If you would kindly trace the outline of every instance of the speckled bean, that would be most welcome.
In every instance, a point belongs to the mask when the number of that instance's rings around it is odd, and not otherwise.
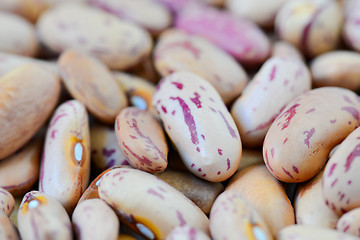
[[[179,13],[175,21],[175,26],[189,33],[198,35],[208,39],[218,46],[223,49],[238,60],[245,65],[257,65],[263,62],[270,55],[270,43],[268,38],[259,27],[250,21],[232,16],[230,13],[218,10],[214,8],[199,6],[189,6]]]
[[[110,13],[122,19],[130,21],[135,23],[141,26],[146,29],[154,35],[158,34],[162,31],[170,26],[172,22],[172,17],[169,10],[161,4],[153,0],[139,0],[135,1],[131,0],[89,0],[90,4]]]
[[[360,52],[360,27],[359,23],[360,15],[360,2],[357,0],[347,0],[344,9],[344,22],[342,30],[343,30],[342,35],[346,42],[354,49],[359,52]]]
[[[56,110],[51,120],[47,131],[40,173],[39,190],[43,192],[59,201],[70,214],[72,212],[77,202],[88,185],[90,172],[90,142],[88,116],[84,105],[76,100],[70,100],[60,105]]]
[[[197,176],[204,179],[215,182],[224,181],[234,174],[240,162],[241,152],[242,149],[240,136],[235,124],[222,99],[213,86],[205,80],[195,74],[188,72],[176,72],[161,80],[153,97],[153,104],[163,122],[166,131],[175,145],[188,169]]]
[[[90,239],[95,240],[117,240],[120,225],[119,220],[114,211],[103,201],[99,199],[88,199],[78,204],[74,211],[72,215],[72,222],[74,226],[75,231],[76,239],[81,240],[86,240]]]
[[[9,218],[4,212],[0,211],[0,239],[13,240],[20,240],[20,238],[19,233],[18,233],[16,228]]]
[[[269,0],[265,1],[259,0],[227,0],[226,5],[227,9],[235,15],[239,17],[245,18],[261,26],[265,27],[269,27],[273,26],[276,14],[283,4],[287,2],[286,0]]]
[[[345,88],[356,91],[360,89],[360,53],[353,52],[349,51],[334,51],[327,53],[323,54],[314,59],[311,64],[311,71],[313,78],[313,83],[314,87],[331,86],[336,86]]]
[[[167,235],[166,240],[210,240],[209,236],[207,235],[202,231],[196,228],[188,226],[189,225],[184,225],[182,226],[178,226],[172,229],[170,233]]]
[[[266,61],[243,92],[243,94],[236,100],[231,109],[231,112],[239,131],[244,146],[253,147],[261,147],[263,143],[266,134],[272,123],[289,102],[301,94],[311,89],[311,76],[306,66],[300,61],[289,58],[272,57]]]
[[[74,98],[78,100],[84,104],[91,114],[99,120],[106,123],[114,123],[116,115],[120,112],[121,109],[127,106],[127,99],[122,89],[118,85],[105,65],[96,59],[79,51],[73,50],[66,50],[60,57],[58,63],[60,74],[62,77],[65,85]]]
[[[29,192],[23,197],[18,214],[18,227],[22,240],[44,240],[50,238],[54,240],[72,240],[72,228],[69,216],[68,215],[62,205],[55,199],[43,193],[36,191]]]
[[[118,144],[122,152],[128,159],[129,164],[134,168],[149,172],[161,172],[165,170],[168,164],[167,160],[168,148],[163,128],[157,120],[153,117],[151,113],[134,107],[129,107],[122,110],[117,117],[115,123],[115,132]]]
[[[360,208],[356,208],[342,215],[339,219],[337,223],[336,228],[339,232],[340,231],[360,237]]]
[[[0,78],[0,97],[1,101],[0,108],[0,159],[3,159],[21,148],[40,128],[48,118],[55,107],[60,93],[60,82],[57,76],[48,70],[37,65],[30,65],[30,64],[15,68],[4,76]]]
[[[228,190],[219,195],[215,201],[210,214],[210,228],[211,234],[214,239],[254,239],[268,240],[273,239],[271,234],[267,226],[256,210],[250,205],[240,193],[234,191]]]
[[[1,210],[8,216],[10,216],[14,208],[15,202],[15,200],[11,193],[5,189],[1,187],[0,188],[0,212]]]
[[[113,72],[113,76],[116,81],[121,87],[125,92],[128,97],[130,104],[140,109],[153,111],[152,102],[152,98],[155,91],[155,85],[147,80],[134,75],[123,72]]]
[[[35,56],[37,52],[38,48],[38,43],[36,35],[34,26],[25,19],[12,13],[0,12],[0,26],[2,26],[0,29],[1,42],[0,43],[0,51],[10,53],[22,55],[27,56]]]
[[[30,190],[33,186],[37,180],[39,175],[40,161],[42,149],[42,143],[40,139],[35,140],[33,138],[29,143],[12,155],[8,157],[0,162],[0,187],[4,188],[8,191],[15,196],[21,196]]]
[[[323,167],[332,148],[338,144],[359,125],[360,112],[360,103],[357,95],[353,92],[344,88],[332,87],[324,87],[309,91],[301,95],[288,104],[273,123],[267,133],[263,145],[263,153],[265,162],[268,168],[273,175],[280,180],[286,182],[303,182],[313,177]]]
[[[102,176],[99,185],[99,192],[100,198],[104,200],[117,211],[125,222],[134,229],[143,234],[149,239],[164,239],[173,227],[187,224],[203,231],[208,234],[209,232],[209,221],[205,214],[192,202],[181,193],[163,181],[148,173],[135,169],[114,169]]]
[[[59,53],[69,48],[74,48],[88,53],[98,58],[111,68],[120,70],[128,68],[140,62],[143,57],[147,56],[150,52],[152,47],[152,43],[150,35],[141,28],[134,24],[121,20],[110,14],[88,5],[71,3],[65,3],[54,7],[42,14],[36,25],[40,40],[49,48]]]
[[[327,205],[335,212],[340,215],[355,208],[360,207],[360,197],[359,193],[360,189],[360,185],[358,184],[360,177],[359,175],[360,165],[357,161],[360,153],[360,128],[357,128],[340,144],[327,163],[322,180],[322,192]]]
[[[335,228],[338,220],[338,216],[330,209],[326,206],[325,201],[323,197],[322,192],[321,182],[323,174],[323,169],[319,173],[310,180],[304,183],[301,183],[297,188],[295,197],[294,204],[296,219],[297,224],[310,225],[329,228]]]
[[[279,230],[287,226],[295,223],[294,210],[285,192],[285,187],[271,175],[264,165],[255,165],[244,169],[233,176],[225,190],[231,190],[240,193],[247,202],[251,204],[264,220],[266,224],[269,228],[273,236],[276,236]]]
[[[107,169],[114,166],[125,165],[129,165],[128,160],[124,155],[118,145],[114,129],[109,127],[105,125],[96,124],[91,126],[90,130],[91,154],[91,161],[94,167],[98,173],[102,172]]]
[[[248,79],[244,69],[228,54],[224,51],[205,39],[194,35],[189,35],[182,31],[172,29],[162,33],[154,50],[154,63],[156,68],[163,77],[177,71],[187,71],[195,73],[211,83],[216,89],[224,100],[225,104],[229,103],[239,96],[247,83]]]
[[[360,239],[356,237],[355,236],[331,229],[322,227],[311,226],[303,225],[292,225],[282,229],[279,233],[277,239],[280,240],[317,240],[321,239],[332,240],[356,240]]]
[[[198,178],[192,174],[188,172],[172,170],[167,170],[159,174],[155,174],[155,176],[166,182],[176,189],[182,193],[196,204],[204,213],[208,215],[214,202],[216,198],[224,189],[223,185],[220,183],[214,183]]]
[[[335,0],[294,0],[292,1],[287,1],[280,9],[276,17],[275,24],[277,33],[280,38],[289,42],[300,48],[303,53],[308,56],[313,57],[318,55],[335,49],[340,39],[342,22],[342,12],[339,3]]]

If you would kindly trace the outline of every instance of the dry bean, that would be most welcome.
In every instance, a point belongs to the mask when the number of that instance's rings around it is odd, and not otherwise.
[[[13,211],[15,204],[15,200],[11,193],[5,189],[1,187],[0,188],[0,211],[1,213],[1,209],[5,214],[5,215],[10,216]]]
[[[360,110],[360,103],[356,94],[349,90],[336,87],[324,87],[309,91],[301,95],[288,104],[273,123],[267,133],[263,145],[263,153],[266,165],[272,174],[281,181],[288,182],[303,182],[313,177],[323,167],[332,148],[338,144],[357,127],[359,126]]]
[[[15,196],[21,196],[30,190],[33,186],[37,180],[39,175],[40,161],[42,149],[42,143],[40,139],[31,141],[21,149],[15,153],[0,162],[0,186],[4,188],[8,191]]]
[[[76,100],[70,100],[60,105],[56,110],[51,120],[47,131],[40,173],[39,187],[40,191],[58,200],[64,207],[68,213],[72,212],[76,204],[88,185],[90,172],[90,142],[88,116],[85,108],[83,104]]]
[[[107,67],[101,63],[101,62],[94,58],[75,50],[66,50],[60,57],[58,63],[60,73],[67,88],[74,98],[80,101],[86,106],[90,113],[99,120],[106,123],[114,123],[115,118],[122,108],[126,107],[127,101],[125,94],[115,81]]]
[[[360,208],[356,208],[342,215],[339,219],[337,223],[336,228],[338,231],[342,231],[346,233],[354,235],[358,237],[360,237],[360,230],[359,232],[360,226]]]
[[[241,140],[235,124],[222,99],[212,85],[202,78],[195,74],[188,72],[176,72],[161,80],[153,97],[153,104],[164,124],[167,133],[175,145],[188,169],[197,176],[204,179],[215,182],[224,181],[234,174],[239,165],[241,154]]]
[[[20,238],[19,233],[18,233],[16,228],[8,216],[4,212],[0,211],[0,239],[13,240],[20,240]]]
[[[180,226],[173,228],[169,234],[167,235],[166,240],[210,240],[209,236],[200,230],[193,227],[187,226],[189,225],[183,225],[185,226]]]
[[[60,82],[57,76],[48,70],[38,65],[26,65],[15,68],[4,76],[0,78],[0,97],[1,101],[0,108],[0,137],[0,159],[3,159],[21,148],[26,142],[30,140],[45,122],[55,107],[60,93]]]

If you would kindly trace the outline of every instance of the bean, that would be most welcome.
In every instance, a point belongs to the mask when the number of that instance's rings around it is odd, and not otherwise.
[[[20,237],[15,226],[14,225],[10,220],[8,216],[4,212],[0,211],[0,239],[15,240],[20,240]]]
[[[0,188],[0,209],[5,215],[10,216],[13,211],[15,204],[15,200],[11,193],[5,189],[1,187]]]
[[[207,81],[195,74],[188,72],[176,72],[161,80],[155,93],[153,99],[153,103],[160,117],[163,122],[167,133],[176,146],[187,168],[198,177],[215,182],[224,181],[234,174],[239,164],[241,155],[241,142],[239,134],[235,124],[223,101],[217,92]]]
[[[2,126],[0,130],[0,159],[4,159],[22,147],[26,142],[30,140],[45,122],[55,107],[60,93],[60,83],[57,76],[48,70],[37,65],[25,65],[16,68],[4,76],[0,78],[0,98],[2,102],[0,110],[0,125]],[[32,104],[26,104],[30,102]]]
[[[336,229],[340,231],[360,237],[359,227],[360,223],[360,208],[356,208],[342,215],[337,222]]]
[[[58,200],[64,207],[68,213],[72,212],[75,206],[88,184],[90,175],[90,142],[88,118],[85,106],[76,100],[70,100],[60,105],[56,110],[50,122],[49,128],[47,130],[40,174],[39,187],[40,191]]]
[[[185,226],[178,226],[176,227],[167,235],[166,240],[189,240],[193,239],[202,240],[210,240],[209,236],[200,230],[189,226],[187,225],[183,225]]]

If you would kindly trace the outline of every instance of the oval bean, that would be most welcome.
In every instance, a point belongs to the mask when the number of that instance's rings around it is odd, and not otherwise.
[[[339,231],[345,232],[345,233],[354,235],[358,237],[360,237],[360,230],[359,232],[360,226],[360,208],[356,208],[342,215],[337,222],[336,229]]]
[[[12,213],[14,209],[15,204],[15,200],[11,193],[5,189],[1,187],[0,188],[0,213],[1,211],[1,210],[9,217]]]

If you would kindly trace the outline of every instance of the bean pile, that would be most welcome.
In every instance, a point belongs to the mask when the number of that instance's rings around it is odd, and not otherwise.
[[[227,240],[360,239],[360,80],[360,0],[75,0],[0,0],[0,239],[40,240],[44,239],[119,240],[145,239],[190,240]]]

